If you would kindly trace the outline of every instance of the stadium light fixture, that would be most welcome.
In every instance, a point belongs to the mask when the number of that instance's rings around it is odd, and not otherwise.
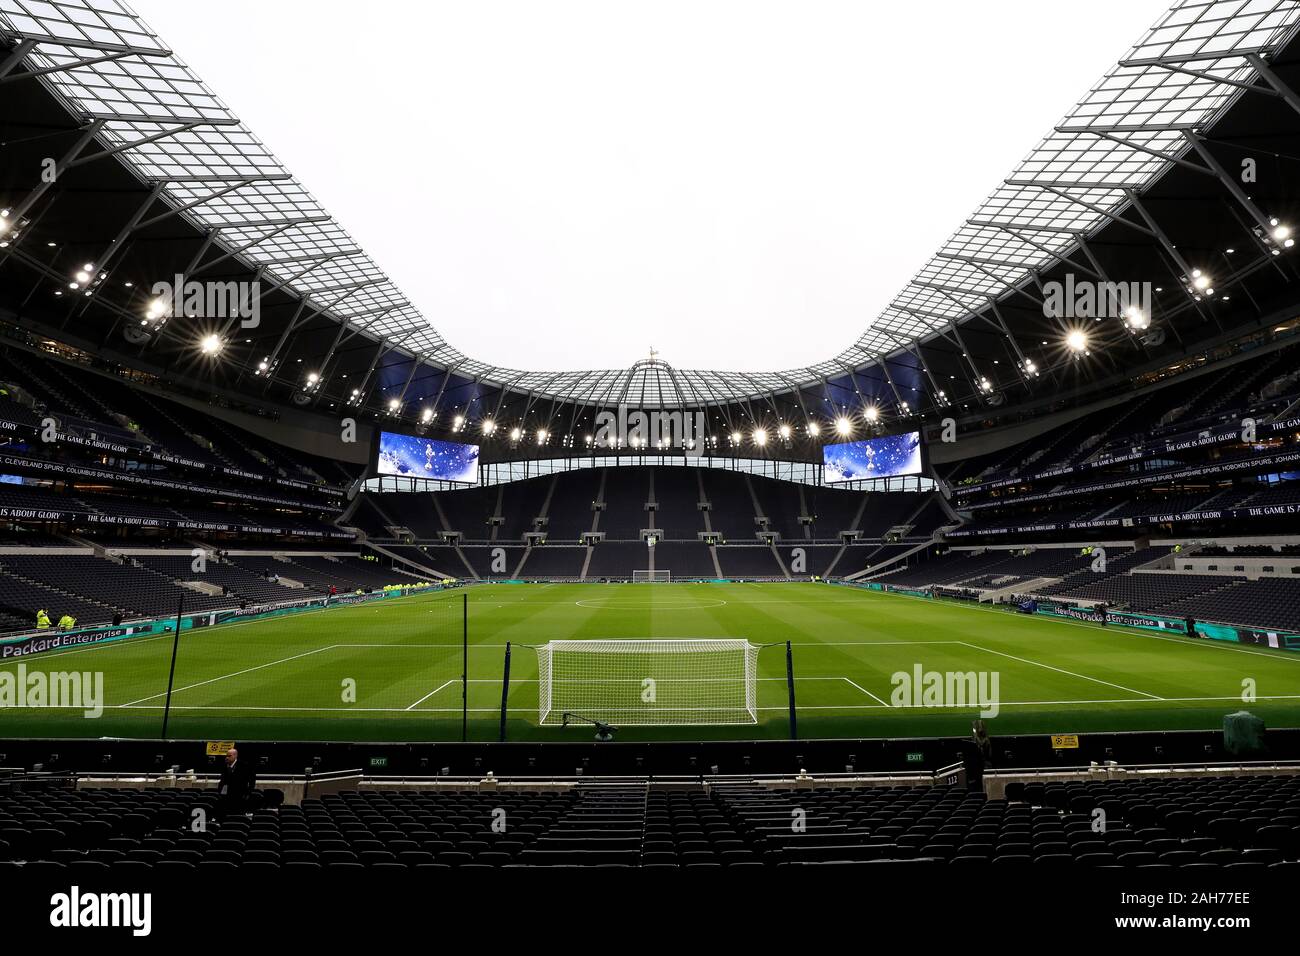
[[[423,409],[422,408],[421,417],[422,422],[428,423],[434,417],[434,413],[432,409],[427,407]]]
[[[743,439],[743,434],[739,431],[733,431],[730,436],[731,443],[734,445],[740,444]]]
[[[1076,353],[1082,353],[1087,351],[1088,345],[1088,338],[1086,332],[1081,329],[1073,329],[1066,335],[1066,344],[1069,349]]]
[[[151,321],[157,321],[165,317],[167,310],[167,302],[161,297],[153,300],[148,304],[145,314],[146,320]],[[71,283],[69,287],[76,288],[76,283]]]
[[[1187,290],[1194,295],[1200,295],[1211,296],[1215,293],[1211,277],[1206,273],[1199,269],[1193,269],[1187,286]]]
[[[453,423],[453,431],[459,431],[463,428],[465,420],[463,415],[458,414],[454,416]]]
[[[518,442],[522,436],[522,429],[517,426],[510,430],[510,440],[513,442]]]
[[[481,424],[481,429],[484,435],[491,435],[495,430],[495,423],[490,419],[485,419]]]
[[[756,446],[763,447],[766,445],[768,436],[766,430],[761,428],[755,430],[753,433],[753,440]]]
[[[807,429],[809,436],[817,437],[820,433],[820,424],[814,421],[808,423]]]
[[[850,434],[852,430],[852,425],[849,419],[844,416],[840,416],[835,423],[837,433],[842,436],[846,436]]]
[[[537,443],[540,445],[544,445],[547,441],[549,437],[548,431],[544,429],[539,429],[537,432]]]
[[[396,414],[399,409],[401,404],[399,399],[393,398],[388,403],[388,409],[390,413]]]
[[[1124,312],[1124,325],[1131,330],[1136,331],[1142,331],[1150,327],[1151,319],[1142,309],[1135,305],[1130,305]]]
[[[200,350],[204,355],[214,356],[221,352],[224,346],[224,342],[218,334],[210,334],[205,336],[201,339],[199,344]]]
[[[782,440],[789,440],[791,436],[791,429],[789,425],[784,423],[779,426],[778,433]]]
[[[874,405],[868,405],[865,410],[864,415],[868,422],[874,423],[878,420],[880,415],[879,408]]]

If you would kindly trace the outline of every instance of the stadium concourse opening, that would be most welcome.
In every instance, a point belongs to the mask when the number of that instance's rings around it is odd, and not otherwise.
[[[1293,233],[1300,216],[1300,2],[1177,0],[1034,145],[1006,146],[1020,161],[975,211],[938,209],[957,228],[845,349],[812,366],[774,371],[679,368],[656,351],[624,368],[519,371],[463,354],[272,152],[276,130],[253,131],[139,15],[117,0],[0,1],[0,815],[0,874],[22,881],[268,872],[286,885],[358,869],[413,875],[470,867],[662,868],[898,865],[898,872],[998,863],[1162,869],[1160,880],[1222,866],[1226,877],[1284,882],[1300,863],[1300,279]],[[910,184],[919,211],[935,214],[926,183]],[[503,335],[544,335],[532,315]]]

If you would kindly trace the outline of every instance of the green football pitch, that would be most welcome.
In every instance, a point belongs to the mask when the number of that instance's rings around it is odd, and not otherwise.
[[[498,736],[505,645],[512,644],[507,733],[510,740],[591,740],[592,727],[538,725],[538,656],[532,647],[556,639],[631,638],[744,638],[765,648],[757,655],[757,722],[725,726],[622,727],[618,740],[780,738],[789,734],[785,642],[791,641],[800,738],[967,735],[979,703],[897,696],[898,674],[976,674],[997,682],[997,714],[986,721],[994,734],[1221,728],[1223,715],[1245,707],[1271,726],[1300,726],[1300,654],[1018,614],[1002,609],[910,597],[826,584],[771,584],[623,584],[487,585],[186,631],[178,646],[167,737],[219,740],[459,741],[464,689],[470,740],[495,740]],[[23,658],[27,671],[103,674],[103,712],[94,718],[75,708],[0,707],[0,737],[160,737],[174,641],[169,635],[126,640]],[[626,693],[641,693],[639,680]],[[468,649],[461,642],[467,621]]]

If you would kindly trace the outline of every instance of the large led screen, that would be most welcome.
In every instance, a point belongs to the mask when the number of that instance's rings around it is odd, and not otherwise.
[[[908,432],[895,435],[823,446],[824,480],[827,484],[920,474],[923,469],[921,455],[921,432]]]
[[[377,471],[379,475],[435,479],[465,483],[478,483],[478,470],[479,446],[436,440],[418,436],[381,431],[377,459]]]

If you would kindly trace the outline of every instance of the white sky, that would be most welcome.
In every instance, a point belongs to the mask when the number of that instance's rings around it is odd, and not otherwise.
[[[941,243],[1049,129],[1165,10],[1165,0],[930,0],[926,2],[628,2],[380,0],[135,0],[138,11],[306,185],[456,348],[482,361],[529,370],[625,367],[655,348],[674,366],[769,371],[816,363],[848,347]]]

